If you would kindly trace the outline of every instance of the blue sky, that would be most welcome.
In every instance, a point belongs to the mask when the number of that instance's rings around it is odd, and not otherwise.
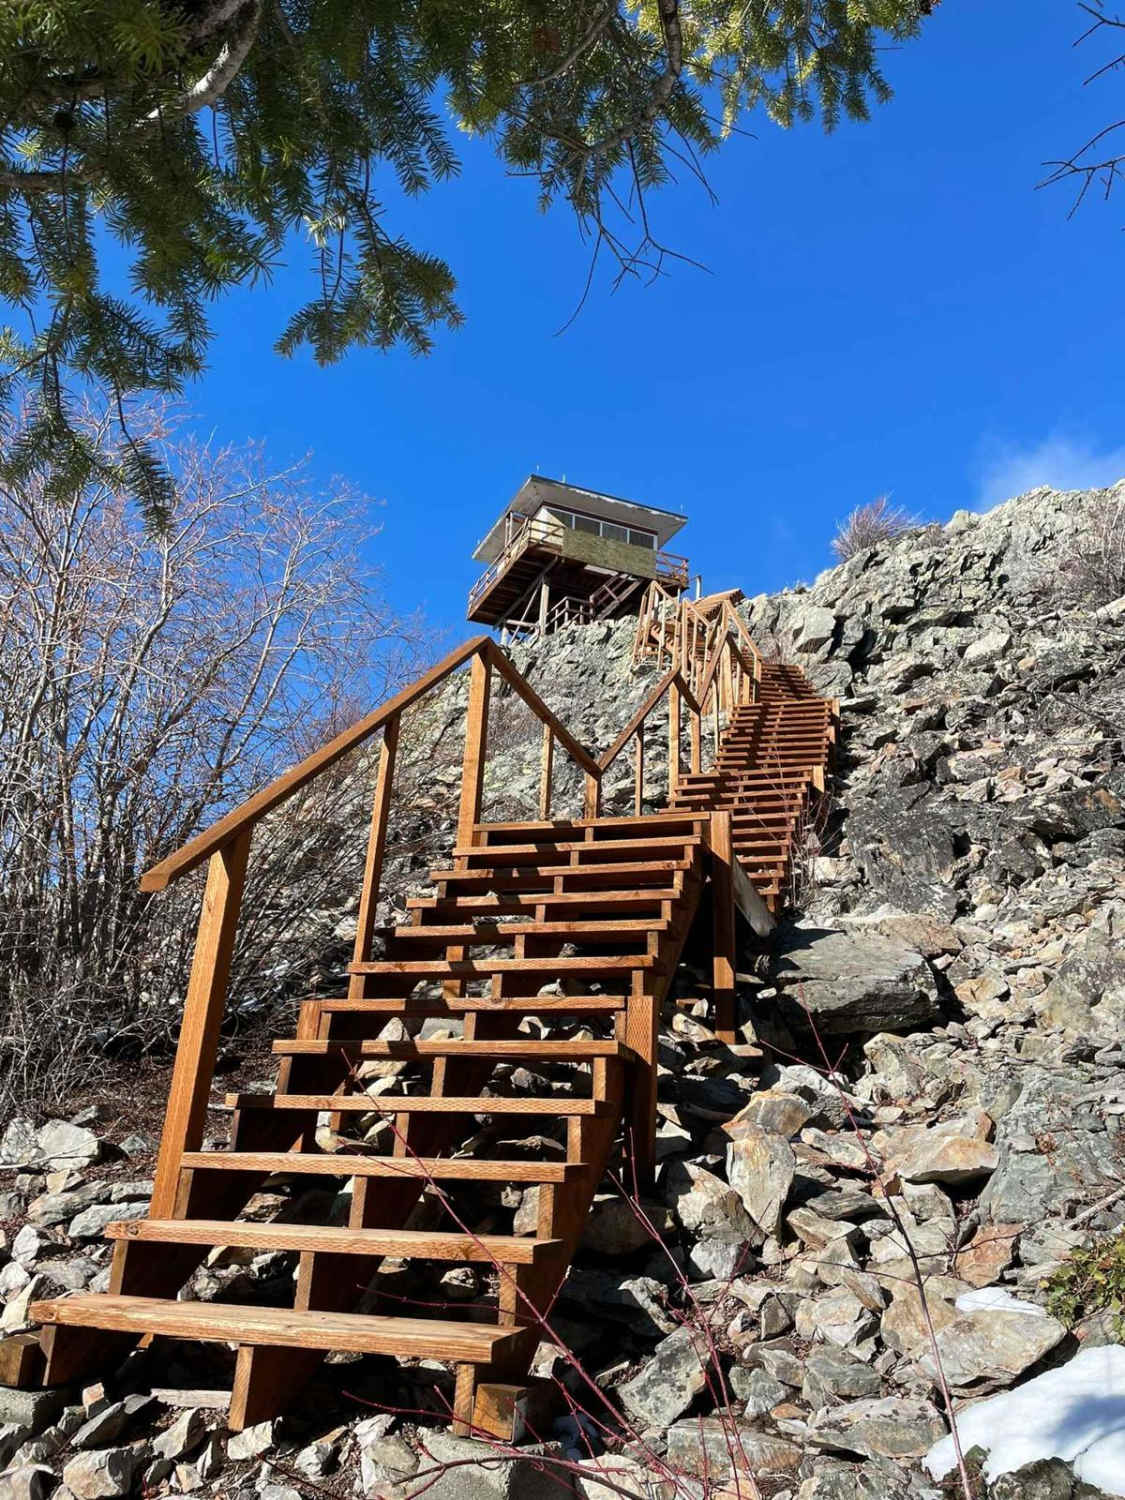
[[[881,492],[930,520],[989,504],[1040,481],[1075,486],[1125,475],[1122,261],[1125,201],[1091,202],[1069,222],[1067,188],[1035,192],[1043,161],[1071,149],[1113,117],[1117,79],[1081,86],[1106,51],[1097,42],[1072,50],[1083,20],[1070,0],[944,1],[921,39],[885,60],[897,97],[866,126],[781,132],[764,120],[746,122],[757,139],[734,138],[708,165],[717,207],[693,181],[663,191],[649,206],[658,232],[708,269],[677,265],[656,285],[613,290],[601,275],[576,322],[560,334],[580,295],[588,257],[565,210],[539,214],[532,182],[507,178],[483,145],[462,140],[463,176],[406,206],[401,229],[453,263],[468,323],[426,359],[358,352],[330,370],[273,356],[271,344],[303,292],[302,252],[268,289],[227,299],[214,310],[218,333],[209,374],[188,393],[193,413],[224,442],[259,436],[279,463],[312,449],[317,473],[345,475],[374,499],[370,561],[381,566],[394,604],[421,605],[451,641],[460,638],[474,543],[531,470],[686,513],[688,525],[677,540],[709,590],[737,585],[749,593],[812,577],[830,561],[829,538],[844,513]]]

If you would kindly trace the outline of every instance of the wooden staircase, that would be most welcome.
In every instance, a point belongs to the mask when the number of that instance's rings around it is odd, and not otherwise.
[[[689,774],[680,779],[670,805],[678,810],[728,810],[731,816],[733,853],[774,914],[785,904],[794,856],[801,850],[810,822],[815,798],[825,790],[825,776],[835,746],[837,710],[835,702],[817,696],[800,668],[762,663],[756,701],[734,706],[713,765],[706,774]]]
[[[471,641],[421,680],[149,872],[143,883],[156,890],[207,859],[209,876],[148,1218],[108,1226],[114,1248],[109,1291],[36,1302],[48,1383],[67,1383],[118,1358],[141,1337],[164,1336],[237,1346],[230,1425],[259,1423],[293,1401],[328,1350],[448,1361],[456,1370],[450,1412],[458,1429],[511,1437],[519,1392],[610,1158],[619,1152],[643,1182],[654,1168],[659,1014],[707,889],[717,1026],[733,1040],[735,920],[746,875],[776,907],[796,808],[821,783],[830,739],[830,712],[797,671],[766,666],[738,675],[746,701],[734,707],[711,772],[700,771],[703,717],[722,680],[737,680],[719,658],[735,648],[725,632],[699,700],[675,667],[600,760],[579,745],[492,641]],[[229,1147],[203,1150],[203,1135],[251,830],[264,814],[379,729],[383,734],[355,946],[345,992],[304,1001],[294,1035],[273,1042],[278,1074],[271,1090],[227,1096]],[[432,894],[408,902],[409,921],[379,933],[375,926],[401,712],[466,663],[471,679],[457,836],[447,866],[431,872]],[[544,726],[539,820],[506,824],[480,821],[490,692],[497,676],[537,714]],[[180,1299],[183,1288],[207,1255],[223,1247],[292,1257],[292,1297],[284,1307]],[[645,724],[667,698],[670,747],[667,812],[603,817],[602,778],[627,742],[637,739],[635,806],[642,804]],[[475,1266],[484,1283],[470,1307],[403,1304],[381,1294],[379,1267],[402,1260],[437,1277],[447,1265]],[[554,746],[562,746],[586,774],[583,816],[551,818]],[[344,1188],[342,1220],[325,1209],[328,1195],[293,1193],[288,1209],[265,1221],[253,1198],[270,1179]],[[482,1228],[481,1193],[517,1184],[535,1191],[534,1233],[517,1233],[492,1203]],[[680,712],[690,713],[691,772],[680,775]]]

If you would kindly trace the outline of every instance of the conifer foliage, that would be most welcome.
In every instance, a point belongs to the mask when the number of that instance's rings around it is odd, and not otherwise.
[[[307,345],[322,363],[357,345],[428,351],[436,332],[459,322],[453,272],[441,256],[403,239],[384,203],[390,181],[415,194],[458,172],[451,126],[487,136],[508,168],[538,178],[543,206],[562,200],[623,272],[642,270],[662,253],[650,236],[645,193],[719,143],[746,110],[760,106],[776,121],[860,119],[890,92],[877,60],[880,45],[915,35],[935,0],[434,0],[14,0],[0,8],[0,294],[22,314],[0,346],[8,390],[22,379],[36,392],[37,412],[20,452],[8,456],[10,478],[46,459],[64,488],[99,461],[68,416],[68,387],[90,381],[114,391],[126,420],[128,397],[142,391],[175,392],[204,365],[209,339],[208,305],[230,287],[265,279],[295,231],[302,235],[313,260],[309,298],[278,332],[281,353]],[[168,477],[139,440],[125,446],[124,477],[156,519],[169,508]],[[129,271],[105,271],[109,237],[124,246]]]

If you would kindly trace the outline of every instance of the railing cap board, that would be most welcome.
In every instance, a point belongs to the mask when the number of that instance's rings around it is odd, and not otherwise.
[[[599,763],[575,738],[538,695],[502,650],[489,640],[486,648],[489,661],[538,717],[549,726],[557,739],[588,775],[599,777],[601,773]]]
[[[673,684],[696,713],[700,709],[676,664],[659,682],[605,755],[596,760],[548,707],[506,655],[488,636],[477,636],[458,647],[416,681],[338,735],[144,873],[140,881],[141,890],[158,892],[196,867],[360,744],[476,655],[481,654],[541,720],[588,776],[599,782],[607,767]]]
[[[195,868],[249,825],[255,823],[315,777],[366,740],[391,718],[409,706],[479,652],[493,645],[487,636],[478,636],[458,647],[416,681],[338,735],[196,836],[178,850],[153,866],[141,876],[141,890],[156,891],[166,888],[171,882]]]

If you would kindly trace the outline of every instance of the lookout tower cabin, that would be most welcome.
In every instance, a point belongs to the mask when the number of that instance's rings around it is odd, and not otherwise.
[[[488,566],[469,593],[467,619],[499,629],[503,640],[548,633],[567,624],[617,618],[636,612],[644,591],[654,579],[675,596],[688,587],[688,560],[662,550],[686,522],[683,516],[535,475],[529,477],[474,551],[473,558]]]

